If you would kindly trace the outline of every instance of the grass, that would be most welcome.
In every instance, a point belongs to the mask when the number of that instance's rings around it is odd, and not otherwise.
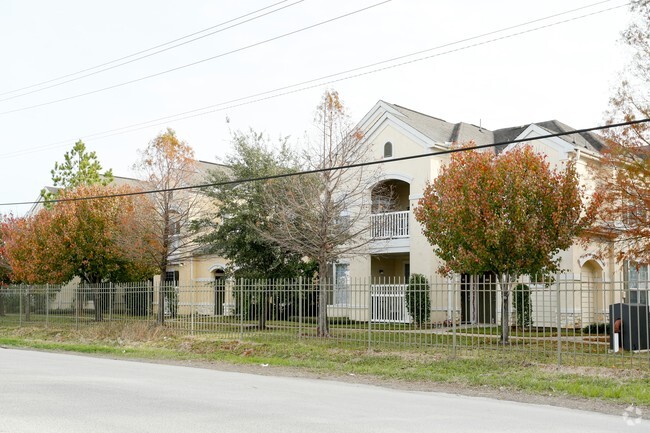
[[[277,336],[250,334],[247,341],[240,341],[218,334],[182,335],[167,327],[159,327],[144,323],[117,324],[113,323],[82,327],[78,330],[52,325],[47,329],[32,327],[0,328],[0,344],[6,346],[108,355],[116,357],[145,359],[192,360],[246,365],[268,364],[272,366],[305,369],[316,374],[365,376],[373,378],[422,383],[443,383],[461,387],[481,387],[521,391],[525,393],[586,398],[596,398],[622,404],[634,404],[650,407],[650,373],[647,363],[628,364],[625,357],[611,358],[593,357],[599,361],[588,367],[554,367],[554,356],[529,352],[524,348],[506,350],[487,345],[477,349],[460,347],[455,353],[446,345],[415,349],[398,348],[383,344],[376,344],[369,349],[365,341],[304,338],[298,340]],[[565,355],[565,361],[570,362],[570,355]],[[447,339],[451,336],[437,336]]]
[[[555,337],[558,335],[556,329],[544,328],[546,329],[526,328],[519,328],[510,330],[510,336],[534,338],[542,338]],[[501,335],[501,326],[486,326],[482,327],[459,328],[456,332],[466,334],[490,335],[499,336]],[[561,328],[561,335],[564,337],[576,337],[583,336],[582,329],[577,329]],[[594,333],[594,334],[583,334],[585,335],[598,335]]]

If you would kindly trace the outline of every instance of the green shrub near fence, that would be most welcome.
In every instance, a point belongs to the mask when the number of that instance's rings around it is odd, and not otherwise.
[[[525,284],[519,284],[515,286],[513,302],[516,315],[516,325],[519,327],[530,327],[533,325],[532,316],[532,305],[529,286]]]
[[[431,312],[430,286],[426,277],[421,274],[412,274],[409,279],[409,282],[406,291],[406,301],[407,309],[412,319],[417,326],[430,322]]]

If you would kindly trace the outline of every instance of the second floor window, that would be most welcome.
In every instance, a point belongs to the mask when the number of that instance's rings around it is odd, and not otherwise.
[[[384,144],[384,152],[383,157],[385,158],[389,158],[393,156],[393,146],[391,142],[389,141]]]

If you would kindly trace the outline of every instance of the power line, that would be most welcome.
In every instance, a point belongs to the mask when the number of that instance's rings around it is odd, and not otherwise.
[[[286,37],[299,33],[345,18],[368,10],[387,3],[393,0],[385,0],[380,2],[354,11],[292,31],[245,46],[193,62],[145,76],[105,87],[91,91],[78,94],[42,103],[1,112],[0,115],[4,115],[19,112],[50,105],[86,96],[121,87],[138,82],[163,75],[197,65],[236,53],[274,41]]]
[[[100,139],[132,132],[156,126],[164,125],[170,121],[179,121],[206,115],[287,95],[371,74],[446,55],[495,42],[507,39],[603,13],[626,6],[626,4],[604,9],[510,34],[414,59],[405,60],[414,56],[449,47],[503,32],[572,13],[587,8],[611,1],[607,0],[515,25],[466,38],[426,49],[339,72],[262,92],[179,113],[100,132],[83,135],[84,139]],[[0,159],[13,157],[37,152],[46,149],[59,147],[79,138],[74,138],[14,152],[0,155]],[[404,59],[402,62],[377,68],[369,71],[363,70],[390,63]],[[351,73],[356,74],[336,78]]]
[[[99,199],[145,195],[163,192],[169,192],[198,189],[247,183],[306,175],[346,169],[356,168],[422,158],[490,148],[499,146],[578,134],[619,127],[630,126],[650,122],[650,118],[598,126],[526,138],[518,139],[468,147],[463,147],[428,153],[392,158],[388,160],[383,159],[346,165],[273,175],[196,185],[122,193],[83,197],[37,201],[33,201],[6,203],[0,203],[0,206],[34,205],[39,203],[50,204],[56,203],[95,200]]]
[[[279,8],[231,25],[225,28],[216,30],[204,35],[185,41],[183,40],[223,26],[266,10],[280,4],[285,3],[290,0],[283,0],[268,6],[220,23],[210,27],[140,51],[88,68],[34,84],[17,89],[0,93],[0,96],[3,96],[51,83],[101,68],[172,44],[180,41],[184,41],[177,44],[106,68],[74,78],[24,93],[2,99],[0,101],[1,102],[13,99],[45,90],[107,71],[127,64],[132,63],[181,46],[227,30],[285,9],[295,5],[305,0],[299,0]]]

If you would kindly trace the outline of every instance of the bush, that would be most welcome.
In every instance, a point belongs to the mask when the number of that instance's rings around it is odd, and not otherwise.
[[[532,316],[532,305],[529,286],[524,284],[518,284],[514,290],[514,297],[513,301],[516,314],[516,325],[519,327],[529,327],[533,325]]]
[[[431,314],[430,287],[427,278],[421,274],[413,274],[410,277],[406,292],[406,303],[407,309],[414,323],[419,326],[430,321]]]
[[[585,334],[591,334],[610,335],[610,327],[609,323],[591,323],[583,328],[582,331]]]

